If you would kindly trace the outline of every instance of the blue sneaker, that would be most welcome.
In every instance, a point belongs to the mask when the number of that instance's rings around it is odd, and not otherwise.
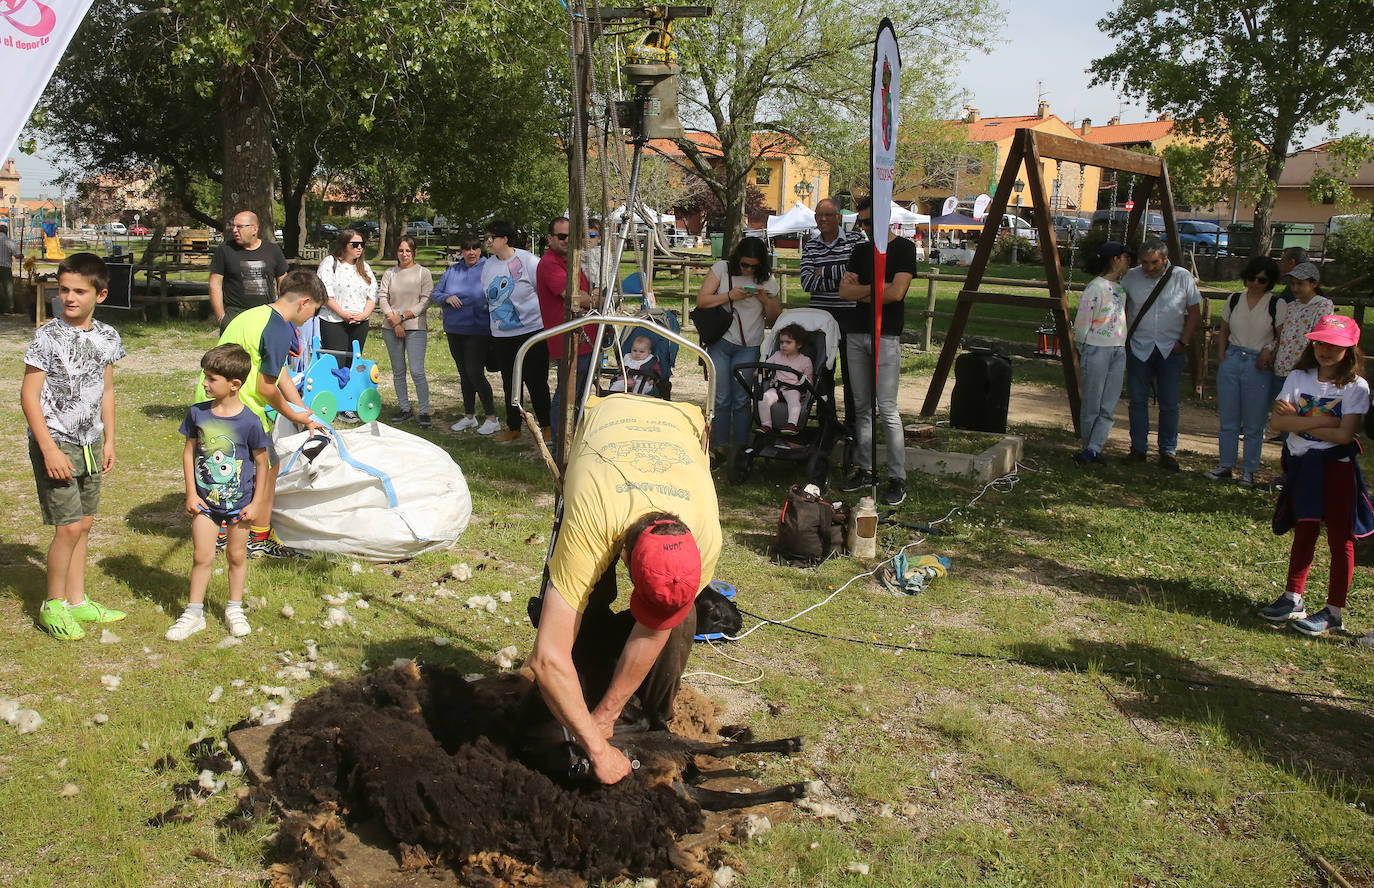
[[[1337,631],[1343,629],[1343,620],[1332,613],[1329,608],[1325,608],[1310,617],[1293,622],[1293,628],[1305,635],[1312,637],[1320,637],[1331,631]]]
[[[1304,619],[1308,616],[1299,598],[1296,602],[1285,595],[1281,595],[1276,601],[1260,610],[1259,615],[1270,622],[1279,623]]]

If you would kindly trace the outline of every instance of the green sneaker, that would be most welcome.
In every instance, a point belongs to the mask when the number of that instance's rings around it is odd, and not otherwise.
[[[87,597],[81,605],[69,608],[69,613],[75,620],[83,622],[110,623],[122,620],[127,616],[125,612],[104,606]]]
[[[72,615],[66,605],[65,601],[58,599],[52,599],[45,602],[40,610],[38,622],[41,627],[55,638],[66,640],[73,640],[83,638],[86,633]]]

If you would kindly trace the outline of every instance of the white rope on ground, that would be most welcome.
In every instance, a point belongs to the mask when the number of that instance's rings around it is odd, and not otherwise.
[[[785,625],[826,604],[855,582],[863,578],[873,576],[892,558],[908,549],[925,543],[929,537],[923,536],[903,546],[894,553],[880,561],[870,570],[853,576],[823,599],[784,619],[776,620],[763,620],[736,636],[723,636],[726,640],[739,641],[766,625]],[[965,509],[972,507],[990,490],[1005,494],[1011,492],[1019,479],[1018,471],[1023,470],[1034,472],[1036,470],[1017,462],[1012,471],[990,481],[971,499],[964,506],[955,506],[943,517],[929,524],[933,528],[947,521]]]
[[[758,674],[750,679],[738,679],[718,673],[704,670],[684,673],[682,677],[686,678],[700,676],[708,676],[718,678],[730,683],[738,685],[746,685],[755,683],[762,680],[766,673],[762,668],[754,664],[732,656],[709,639],[705,639],[708,646],[714,651],[735,663],[757,670]]]

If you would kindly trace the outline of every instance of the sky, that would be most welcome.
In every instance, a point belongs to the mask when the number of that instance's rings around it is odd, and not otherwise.
[[[1050,103],[1050,111],[1074,125],[1085,116],[1100,126],[1119,113],[1124,124],[1154,119],[1143,107],[1125,105],[1111,87],[1088,88],[1090,77],[1085,71],[1091,60],[1112,51],[1113,41],[1098,30],[1096,22],[1111,5],[1107,0],[1000,0],[1006,15],[1002,39],[989,54],[974,54],[961,66],[957,84],[967,93],[958,103],[978,108],[983,117],[1034,114],[1041,96]],[[24,197],[56,197],[57,188],[45,184],[58,174],[54,162],[61,152],[47,147],[34,156],[16,154],[15,159],[22,177],[21,190]],[[1337,127],[1337,132],[1374,132],[1373,106],[1361,113],[1344,115]],[[1308,146],[1324,140],[1329,133],[1314,131],[1307,134],[1302,143]]]

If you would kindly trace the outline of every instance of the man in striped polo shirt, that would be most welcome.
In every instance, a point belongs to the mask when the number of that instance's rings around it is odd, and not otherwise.
[[[840,228],[841,217],[835,200],[824,198],[815,207],[816,226],[821,236],[807,240],[803,247],[800,269],[801,285],[810,295],[810,305],[827,311],[835,318],[841,331],[838,355],[843,359],[846,353],[845,338],[853,329],[858,314],[854,302],[841,299],[838,293],[840,281],[855,246],[864,240],[862,234],[856,231],[845,232]],[[844,420],[847,425],[852,425],[855,414],[852,390],[848,380],[848,368],[845,367],[843,392]]]

